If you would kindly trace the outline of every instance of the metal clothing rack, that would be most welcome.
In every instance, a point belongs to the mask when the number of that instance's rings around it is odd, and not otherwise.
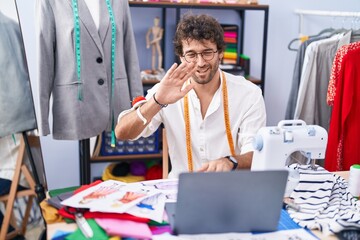
[[[303,19],[304,15],[320,16],[331,17],[345,17],[343,18],[349,17],[360,18],[360,12],[351,12],[335,11],[331,11],[313,10],[309,10],[295,9],[295,11],[294,12],[299,15],[300,19],[299,26],[299,32],[302,33],[303,27]]]

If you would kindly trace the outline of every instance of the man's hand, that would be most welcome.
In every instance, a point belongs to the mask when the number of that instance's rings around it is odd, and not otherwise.
[[[228,171],[232,171],[233,166],[234,166],[232,162],[228,159],[225,157],[212,161],[210,161],[206,163],[204,163],[198,171],[199,172],[215,172]],[[237,169],[250,169],[251,167],[253,153],[252,151],[244,154],[233,156],[237,159],[238,165]]]
[[[232,163],[226,158],[222,158],[202,164],[202,167],[197,171],[200,172],[220,172],[231,171],[233,167],[233,163]]]
[[[196,70],[195,65],[196,64],[184,62],[179,65],[178,66],[175,62],[172,66],[167,72],[164,77],[160,82],[159,88],[156,93],[156,98],[160,103],[165,104],[171,104],[176,102],[182,98],[194,87],[194,83],[190,83],[184,87],[184,84],[192,75]]]

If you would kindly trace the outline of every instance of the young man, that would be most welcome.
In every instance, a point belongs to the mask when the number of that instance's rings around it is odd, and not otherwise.
[[[181,64],[173,64],[161,81],[148,91],[146,98],[131,109],[120,113],[115,131],[118,139],[135,139],[141,136],[150,136],[163,123],[166,130],[172,169],[168,177],[178,177],[178,173],[190,171],[227,171],[251,167],[253,151],[252,141],[259,128],[265,126],[266,122],[265,104],[259,87],[240,76],[235,76],[224,72],[219,69],[219,65],[223,57],[225,45],[222,27],[215,19],[207,15],[185,15],[178,24],[174,39],[175,51],[180,58]]]

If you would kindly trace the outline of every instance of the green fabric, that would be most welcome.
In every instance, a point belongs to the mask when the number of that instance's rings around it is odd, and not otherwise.
[[[233,48],[237,49],[237,44],[233,43],[226,43],[226,48]]]
[[[232,52],[237,53],[237,49],[235,48],[230,48],[226,47],[225,52]]]
[[[158,226],[169,225],[169,223],[165,221],[161,222],[162,223],[152,220],[151,219],[148,223],[149,226]]]
[[[60,194],[68,192],[73,191],[79,188],[79,186],[74,186],[72,187],[63,188],[59,189],[49,190],[48,192],[50,196],[50,197],[54,197]]]
[[[79,228],[74,232],[66,237],[65,239],[68,240],[86,240],[90,239],[97,240],[108,240],[109,238],[109,237],[103,229],[98,225],[94,219],[87,219],[87,221],[93,231],[93,237],[91,238],[86,238],[83,234]]]

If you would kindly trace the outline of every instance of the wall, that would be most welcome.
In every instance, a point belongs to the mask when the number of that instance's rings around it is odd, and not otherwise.
[[[355,11],[360,12],[360,4],[358,0],[320,0],[316,1],[306,0],[281,1],[276,0],[260,0],[260,4],[266,4],[270,6],[266,73],[265,98],[268,118],[267,125],[274,125],[284,118],[287,100],[290,89],[293,69],[296,53],[288,50],[287,45],[294,38],[298,37],[299,31],[299,17],[294,13],[294,9],[305,9],[335,11]],[[79,178],[78,141],[54,141],[51,136],[41,138],[48,183],[50,189],[75,185],[79,184]],[[31,79],[34,86],[33,91],[37,88],[36,77],[36,63],[34,27],[34,0],[18,0],[21,22],[23,28]],[[245,40],[245,53],[251,57],[251,75],[260,76],[260,61],[256,61],[261,55],[261,32],[257,29],[262,29],[263,19],[261,13],[248,13],[246,17]],[[132,9],[132,16],[138,49],[139,59],[141,59],[141,69],[148,68],[150,64],[150,50],[145,48],[145,35],[147,30],[152,24],[154,16],[161,16],[161,11],[154,9],[150,10]],[[338,19],[334,21],[332,17],[320,17],[304,16],[304,34],[315,34],[327,27],[340,27],[344,24],[349,24],[349,19],[344,22]],[[223,23],[236,23],[238,19],[237,15],[226,11],[216,11],[214,15]],[[167,50],[166,56],[172,53],[172,33],[170,29],[165,35]],[[93,164],[92,171],[94,176],[100,175],[105,164]],[[170,21],[173,15],[170,11],[168,17],[171,30],[175,28],[174,22]],[[169,67],[173,60],[172,56],[166,59],[165,69]],[[209,12],[214,10],[206,10]]]
[[[317,1],[305,0],[283,1],[269,0],[261,0],[260,3],[270,5],[269,30],[267,58],[266,74],[265,99],[267,109],[268,125],[275,125],[284,118],[285,114],[286,106],[290,90],[296,53],[287,49],[289,42],[293,39],[299,36],[299,19],[298,15],[294,13],[294,9],[334,11],[360,12],[360,2],[357,0],[346,0],[342,1],[332,0],[319,0]],[[351,21],[353,20],[340,18],[312,16],[304,16],[303,27],[304,33],[310,35],[319,33],[322,29],[330,27],[339,28],[352,26]],[[253,45],[251,41],[259,37],[251,30],[259,26],[260,21],[256,15],[249,15],[247,19],[248,24],[246,31],[247,41],[244,48],[249,51],[248,55],[258,54],[259,50],[257,46]],[[259,66],[252,66],[254,71],[259,71]],[[360,29],[359,21],[356,28]]]

